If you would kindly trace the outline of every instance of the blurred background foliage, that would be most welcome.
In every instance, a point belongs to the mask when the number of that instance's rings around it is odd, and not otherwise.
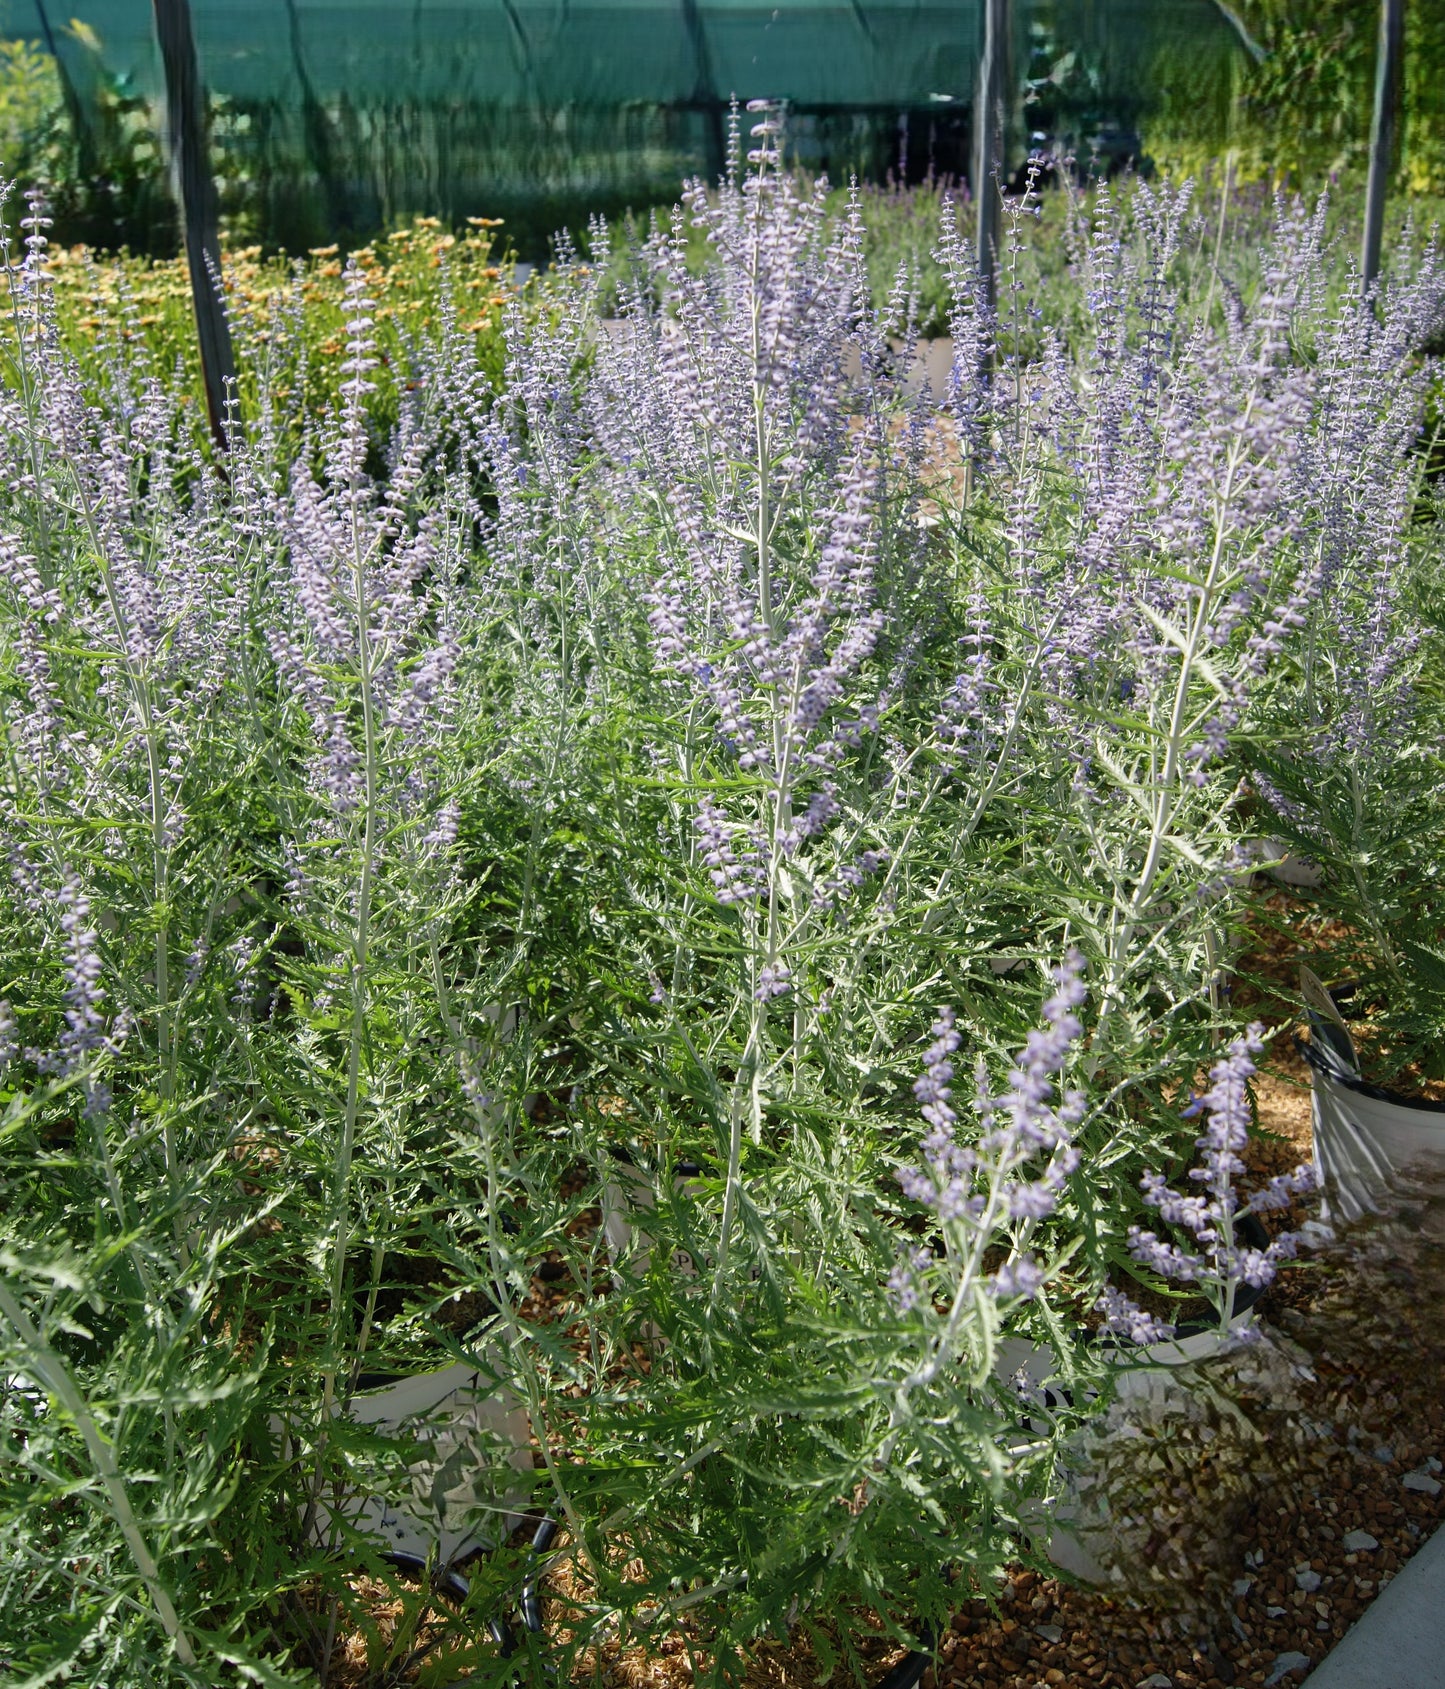
[[[1379,11],[1376,0],[1239,0],[1234,13],[1260,54],[1243,51],[1232,58],[1227,88],[1201,88],[1196,70],[1186,63],[1159,62],[1155,92],[1144,120],[1145,152],[1154,164],[1194,173],[1222,155],[1233,154],[1239,175],[1310,187],[1364,172],[1370,131]],[[1415,195],[1445,193],[1445,9],[1433,0],[1409,0],[1405,8],[1406,32],[1396,186]]]
[[[375,309],[378,362],[365,408],[377,448],[396,423],[403,395],[416,381],[416,348],[423,334],[449,315],[475,346],[479,368],[496,385],[503,363],[502,307],[519,282],[495,220],[473,218],[455,235],[433,217],[418,217],[348,255],[365,274]],[[346,330],[344,261],[335,243],[293,257],[265,252],[259,244],[226,247],[223,282],[238,359],[242,413],[255,415],[262,380],[276,409],[275,426],[298,433],[333,411],[338,401]],[[188,272],[183,258],[107,253],[83,245],[55,246],[48,265],[58,327],[88,376],[101,377],[119,352],[143,356],[163,378],[176,379],[199,420],[203,394]],[[0,296],[8,284],[0,274]]]
[[[515,110],[405,89],[331,91],[302,79],[300,92],[215,96],[210,111],[213,163],[231,244],[299,254],[333,242],[354,249],[419,215],[437,215],[459,234],[468,215],[503,215],[517,255],[545,261],[556,229],[674,203],[683,176],[717,165],[704,113],[642,103],[535,111],[519,98]],[[1202,176],[1227,163],[1233,180],[1316,189],[1334,181],[1352,198],[1362,177],[1373,94],[1378,0],[1239,0],[1236,5],[1181,3],[1143,11],[1126,1],[1036,0],[1016,13],[1013,181],[1019,183],[1030,147],[1071,153],[1083,173],[1110,174],[1121,168]],[[56,25],[42,10],[45,38],[0,42],[0,170],[45,187],[59,243],[165,257],[177,251],[177,234],[152,97],[82,18]],[[943,192],[966,193],[968,89],[932,93],[928,110],[798,111],[789,129],[797,165],[877,184],[874,225],[898,232],[897,248],[916,249]],[[1445,193],[1445,9],[1433,0],[1409,0],[1397,187],[1416,195]],[[17,32],[24,21],[13,9],[0,26]]]
[[[310,88],[299,114],[284,101],[210,95],[211,154],[222,210],[226,286],[245,369],[287,358],[272,390],[298,395],[286,426],[301,427],[335,401],[344,259],[354,253],[378,300],[384,361],[368,406],[378,441],[394,421],[415,327],[448,309],[474,338],[481,367],[501,379],[501,305],[518,282],[517,260],[546,263],[560,228],[570,225],[586,252],[588,220],[602,215],[622,231],[607,259],[620,285],[633,247],[667,216],[683,176],[701,164],[684,143],[697,113],[570,111],[550,153],[509,134],[528,114],[325,96]],[[1129,1],[1039,0],[1017,12],[1011,186],[1024,186],[1031,152],[1068,157],[1085,187],[1123,171],[1195,177],[1200,231],[1226,210],[1232,227],[1268,228],[1277,189],[1330,190],[1332,231],[1347,247],[1357,242],[1373,92],[1378,0],[1240,0],[1238,7],[1182,4],[1131,31]],[[195,335],[155,102],[84,19],[56,22],[39,9],[45,40],[0,39],[0,176],[43,189],[51,218],[58,322],[85,363],[106,355],[94,334],[113,306],[124,303],[125,332],[200,396]],[[934,254],[943,213],[971,218],[964,103],[923,113],[801,114],[789,129],[794,167],[807,176],[827,165],[837,181],[856,171],[868,271],[880,306],[906,272],[923,336],[948,334],[948,286]],[[1395,191],[1407,195],[1418,241],[1445,210],[1445,6],[1410,0]],[[1019,280],[1054,314],[1078,307],[1069,276],[1080,242],[1076,196],[1043,191]],[[477,197],[471,176],[501,156],[488,215],[461,214]],[[828,203],[843,214],[850,190],[836,187]]]

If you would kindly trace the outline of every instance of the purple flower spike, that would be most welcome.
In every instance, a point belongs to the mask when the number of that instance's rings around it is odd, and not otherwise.
[[[943,1008],[932,1028],[933,1042],[925,1053],[925,1070],[912,1087],[930,1128],[922,1142],[923,1164],[900,1168],[897,1178],[906,1196],[931,1210],[945,1227],[961,1227],[956,1250],[959,1260],[979,1252],[1012,1224],[1028,1227],[1054,1212],[1061,1189],[1080,1161],[1070,1133],[1082,1114],[1083,1096],[1069,1092],[1060,1108],[1053,1107],[1054,1080],[1083,1031],[1076,1011],[1084,1000],[1081,955],[1072,951],[1053,975],[1057,988],[1043,1008],[1047,1028],[1031,1033],[1013,1068],[1005,1095],[993,1097],[983,1067],[979,1067],[974,1106],[981,1131],[977,1145],[959,1143],[955,1132],[959,1115],[953,1105],[954,1059],[961,1041],[952,1009]],[[986,1282],[990,1293],[1000,1298],[1033,1297],[1047,1276],[1033,1256],[1020,1252]],[[1033,1177],[1025,1176],[1032,1160],[1047,1152],[1048,1164]],[[911,1285],[917,1269],[900,1268],[903,1283]]]
[[[1226,1055],[1210,1069],[1211,1088],[1184,1111],[1186,1116],[1206,1112],[1208,1128],[1197,1140],[1202,1164],[1189,1172],[1190,1180],[1204,1189],[1186,1195],[1173,1190],[1158,1171],[1147,1171],[1140,1182],[1145,1203],[1193,1239],[1193,1251],[1139,1226],[1129,1228],[1129,1250],[1134,1259],[1160,1276],[1177,1282],[1198,1284],[1218,1310],[1223,1324],[1233,1317],[1240,1287],[1263,1288],[1275,1278],[1280,1261],[1294,1258],[1302,1238],[1297,1233],[1281,1233],[1264,1251],[1240,1244],[1234,1225],[1241,1208],[1234,1181],[1247,1170],[1239,1155],[1247,1141],[1251,1115],[1247,1083],[1256,1070],[1253,1058],[1263,1049],[1262,1027],[1256,1023],[1229,1045]],[[1243,1207],[1255,1213],[1281,1209],[1317,1186],[1313,1169],[1303,1165],[1292,1174],[1277,1176],[1249,1198]],[[1108,1328],[1135,1341],[1153,1341],[1135,1333],[1153,1329],[1129,1300],[1107,1286],[1098,1306],[1105,1312]]]
[[[101,1005],[103,994],[100,984],[102,969],[97,932],[91,924],[91,905],[77,878],[68,874],[59,896],[61,911],[60,921],[66,955],[65,976],[65,1028],[60,1037],[58,1057],[53,1064],[64,1076],[75,1072],[104,1041],[104,1026]]]
[[[1163,1341],[1173,1336],[1175,1327],[1143,1311],[1127,1297],[1106,1284],[1095,1306],[1104,1316],[1103,1329],[1110,1334],[1121,1337],[1141,1346]]]
[[[990,1284],[993,1294],[1001,1299],[1015,1297],[1031,1299],[1043,1285],[1046,1277],[1044,1269],[1030,1256],[1023,1256],[1013,1262],[1007,1263],[994,1274]]]

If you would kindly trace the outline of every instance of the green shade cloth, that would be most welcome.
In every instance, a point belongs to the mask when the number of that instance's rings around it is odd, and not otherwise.
[[[698,4],[645,4],[627,0],[295,0],[191,0],[205,80],[213,92],[244,101],[299,96],[303,77],[319,98],[455,100],[594,106],[645,102],[679,107],[697,101],[779,94],[807,107],[921,106],[937,95],[967,100],[979,27],[978,0],[856,0],[784,0],[774,7],[749,0],[704,0]],[[104,64],[152,93],[160,83],[146,0],[63,0],[47,10],[52,33],[68,57],[75,56],[62,27],[74,16],[98,36]],[[11,0],[5,33],[41,40],[45,36],[36,0]]]
[[[585,0],[191,0],[205,78],[212,92],[241,101],[300,101],[304,87],[315,97],[597,107],[642,103],[678,108],[761,95],[785,97],[804,109],[924,108],[969,101],[981,24],[979,0],[781,0],[774,6],[751,0]],[[1200,65],[1243,48],[1224,10],[1209,0],[1036,0],[1015,9],[1015,33],[1021,49],[1042,32],[1056,49],[1087,57],[1100,92],[1139,93],[1161,56],[1200,55]],[[86,56],[66,27],[76,17],[96,36],[105,67],[153,94],[160,83],[149,0],[10,0],[2,15],[6,35],[54,40],[71,62]]]
[[[223,108],[212,133],[232,177],[248,182],[254,230],[290,250],[332,239],[353,242],[418,211],[447,218],[503,212],[520,251],[540,257],[557,227],[673,200],[685,177],[722,169],[727,102],[769,96],[790,102],[790,157],[839,179],[889,172],[967,174],[971,98],[981,26],[980,0],[574,0],[190,0],[204,82]],[[1160,78],[1185,83],[1190,107],[1217,109],[1243,47],[1215,0],[1019,0],[1015,7],[1015,140],[1038,121],[1086,138],[1103,125],[1131,127]],[[0,0],[0,25],[8,35],[54,45],[82,99],[100,72],[149,100],[162,87],[150,0]],[[1023,108],[1025,79],[1052,90],[1051,105]]]

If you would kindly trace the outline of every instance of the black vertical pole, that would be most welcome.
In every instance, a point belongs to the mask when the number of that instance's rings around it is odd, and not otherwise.
[[[705,155],[704,168],[705,180],[715,185],[727,168],[726,138],[723,119],[724,103],[717,93],[705,28],[697,0],[681,0],[681,13],[694,64],[694,84],[690,104],[700,112],[703,124]]]
[[[1404,0],[1381,0],[1362,261],[1362,283],[1367,294],[1376,280],[1380,265],[1384,212],[1393,153],[1400,92],[1404,28]]]
[[[76,165],[82,181],[89,187],[98,173],[95,143],[90,117],[59,47],[49,19],[45,0],[36,0],[36,10],[47,52],[54,62],[64,104],[75,134],[77,149]]]
[[[999,176],[1002,172],[1006,132],[1010,10],[1011,0],[983,0],[983,33],[974,103],[973,188],[977,210],[977,235],[976,258],[982,289],[990,308],[996,304],[996,269],[1000,232]]]
[[[220,450],[228,449],[225,423],[228,389],[235,379],[235,364],[228,323],[219,294],[220,262],[217,198],[207,155],[204,103],[188,0],[152,0],[166,86],[165,138],[182,220],[210,428]]]

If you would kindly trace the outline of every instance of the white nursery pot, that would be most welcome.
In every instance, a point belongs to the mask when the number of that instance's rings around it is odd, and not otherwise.
[[[534,1466],[530,1421],[516,1394],[476,1367],[460,1363],[439,1370],[406,1376],[355,1394],[346,1405],[346,1418],[409,1445],[407,1492],[389,1498],[367,1493],[363,1486],[319,1498],[310,1533],[314,1544],[334,1543],[340,1522],[371,1537],[383,1556],[409,1569],[418,1569],[434,1558],[439,1576],[463,1597],[467,1579],[452,1568],[474,1553],[498,1546],[522,1523],[530,1490],[517,1480]],[[277,1417],[271,1428],[285,1440],[289,1428]]]
[[[1085,1427],[1069,1439],[1056,1470],[1051,1497],[1033,1505],[1019,1523],[1036,1538],[1047,1537],[1049,1559],[1059,1568],[1086,1582],[1101,1585],[1117,1581],[1099,1551],[1108,1530],[1108,1513],[1081,1492],[1080,1478],[1088,1469],[1088,1446],[1094,1430]],[[1235,1317],[1228,1329],[1212,1328],[1135,1349],[1118,1348],[1104,1354],[1115,1370],[1112,1407],[1127,1425],[1175,1402],[1186,1387],[1175,1377],[1176,1369],[1211,1359],[1233,1347],[1252,1324],[1252,1312],[1248,1309]],[[1069,1398],[1061,1381],[1057,1356],[1049,1346],[1011,1340],[1000,1345],[994,1376],[1002,1382],[1022,1381],[1033,1413],[1046,1418]]]
[[[389,1437],[413,1439],[420,1457],[409,1469],[411,1497],[398,1503],[361,1495],[344,1501],[343,1510],[352,1523],[385,1543],[389,1553],[402,1560],[426,1561],[434,1546],[441,1566],[447,1566],[480,1549],[494,1548],[522,1523],[526,1494],[510,1475],[531,1471],[533,1464],[529,1419],[515,1393],[504,1387],[490,1387],[476,1368],[459,1363],[439,1371],[405,1377],[382,1388],[358,1394],[349,1402],[348,1417]]]

